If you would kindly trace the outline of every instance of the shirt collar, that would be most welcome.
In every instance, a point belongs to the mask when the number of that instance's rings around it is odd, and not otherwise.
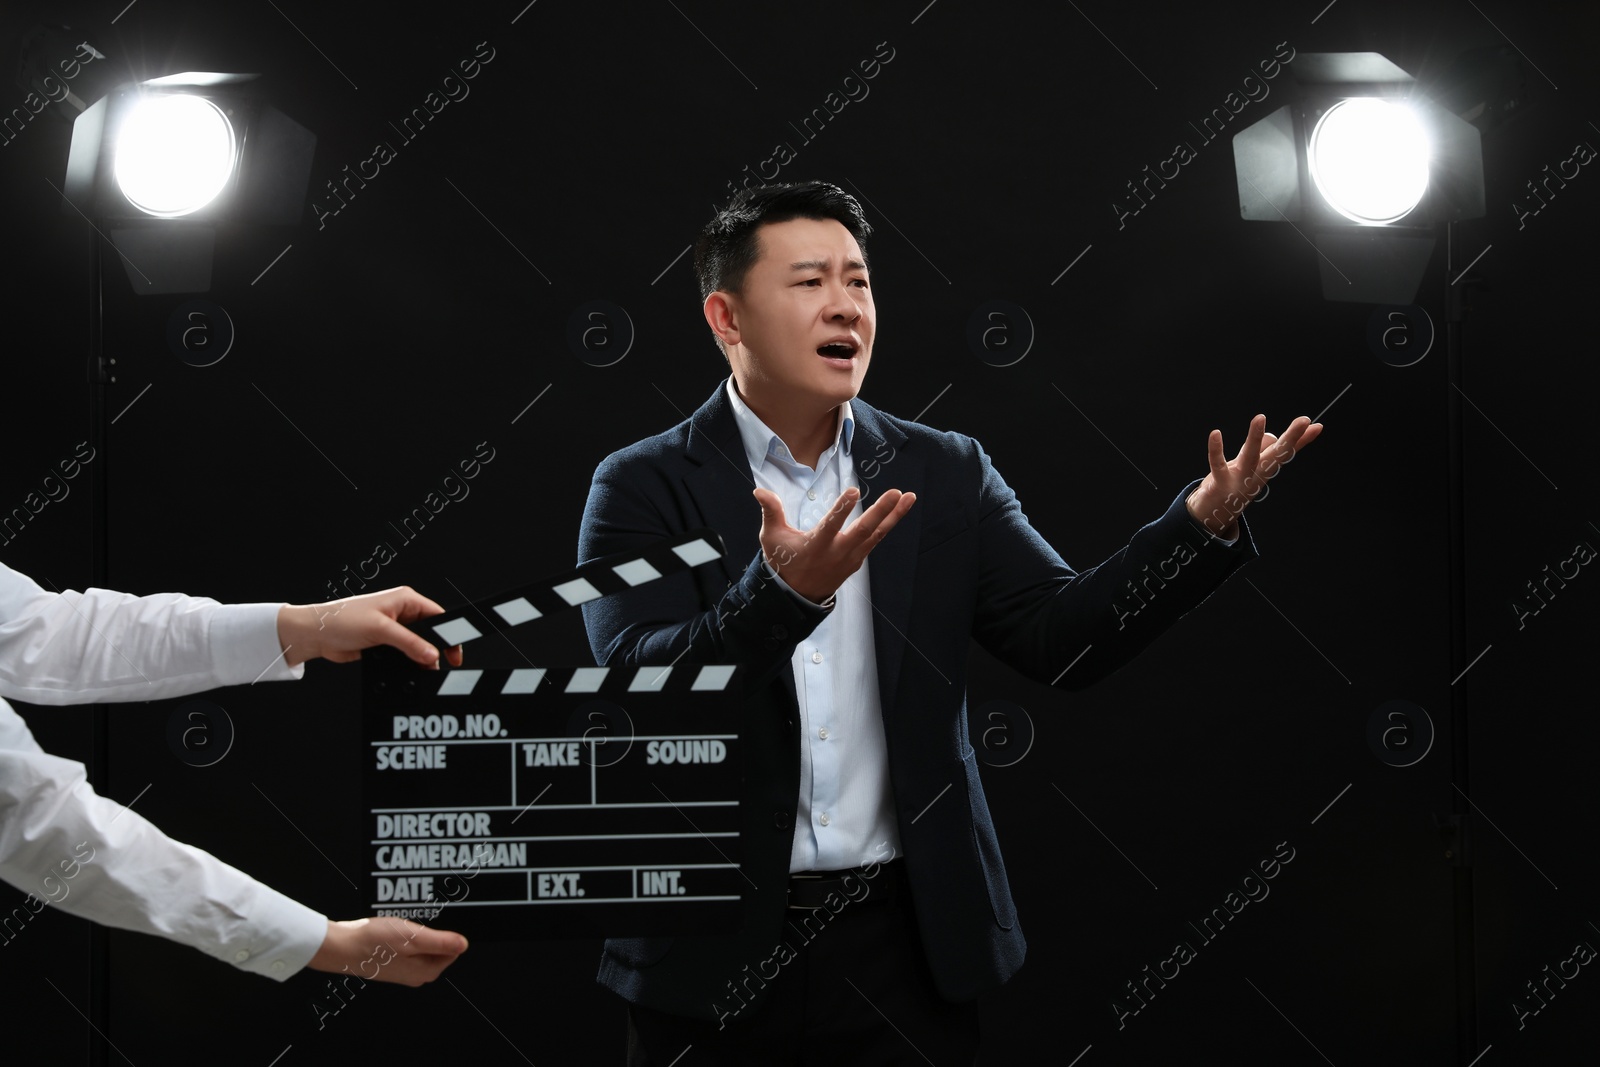
[[[731,403],[750,466],[754,471],[770,455],[793,463],[797,462],[781,438],[764,423],[740,396],[730,375],[724,384]],[[851,455],[854,421],[851,405],[848,400],[840,405],[832,448],[838,447],[842,439],[844,455]]]

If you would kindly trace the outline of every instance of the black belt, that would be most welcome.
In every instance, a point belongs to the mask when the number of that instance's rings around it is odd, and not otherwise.
[[[834,899],[830,910],[837,910],[843,902],[867,903],[909,898],[909,886],[902,862],[897,860],[858,868],[833,871],[809,871],[791,875],[788,890],[788,908],[808,910],[829,906],[827,902],[830,896]]]

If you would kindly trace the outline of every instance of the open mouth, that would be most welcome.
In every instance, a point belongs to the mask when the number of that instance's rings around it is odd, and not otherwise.
[[[857,348],[853,342],[843,341],[836,341],[819,346],[816,350],[819,356],[834,360],[850,361],[856,354]]]

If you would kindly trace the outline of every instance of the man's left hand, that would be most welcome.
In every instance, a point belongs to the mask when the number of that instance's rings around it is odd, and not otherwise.
[[[1219,429],[1212,430],[1208,438],[1209,473],[1185,502],[1190,515],[1218,537],[1230,539],[1238,535],[1237,518],[1250,503],[1266,496],[1268,482],[1305,447],[1320,435],[1323,426],[1304,416],[1296,418],[1280,437],[1265,432],[1266,416],[1259,413],[1251,422],[1246,441],[1232,461],[1225,461],[1222,435]]]

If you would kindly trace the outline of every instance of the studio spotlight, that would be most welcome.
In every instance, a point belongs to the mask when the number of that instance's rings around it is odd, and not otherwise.
[[[113,170],[118,187],[133,206],[154,217],[173,218],[188,215],[212,202],[233,175],[237,160],[237,141],[232,122],[211,100],[189,94],[166,94],[147,97],[132,107],[116,136]]]
[[[1317,249],[1324,296],[1330,300],[1409,305],[1414,299],[1435,247],[1437,226],[1486,213],[1480,130],[1419,91],[1412,76],[1377,53],[1303,53],[1293,62],[1289,102],[1233,136],[1241,217],[1250,221],[1291,222],[1307,235]]]
[[[316,140],[310,131],[248,91],[254,74],[190,72],[118,86],[75,118],[64,187],[63,213],[91,218],[116,247],[133,291],[141,296],[209,291],[217,227],[239,225],[294,226],[302,222]]]
[[[1427,189],[1429,162],[1428,136],[1416,114],[1406,105],[1372,97],[1343,99],[1323,113],[1310,135],[1307,151],[1309,170],[1319,194],[1341,215],[1361,225],[1384,225],[1397,222],[1415,210]]]

